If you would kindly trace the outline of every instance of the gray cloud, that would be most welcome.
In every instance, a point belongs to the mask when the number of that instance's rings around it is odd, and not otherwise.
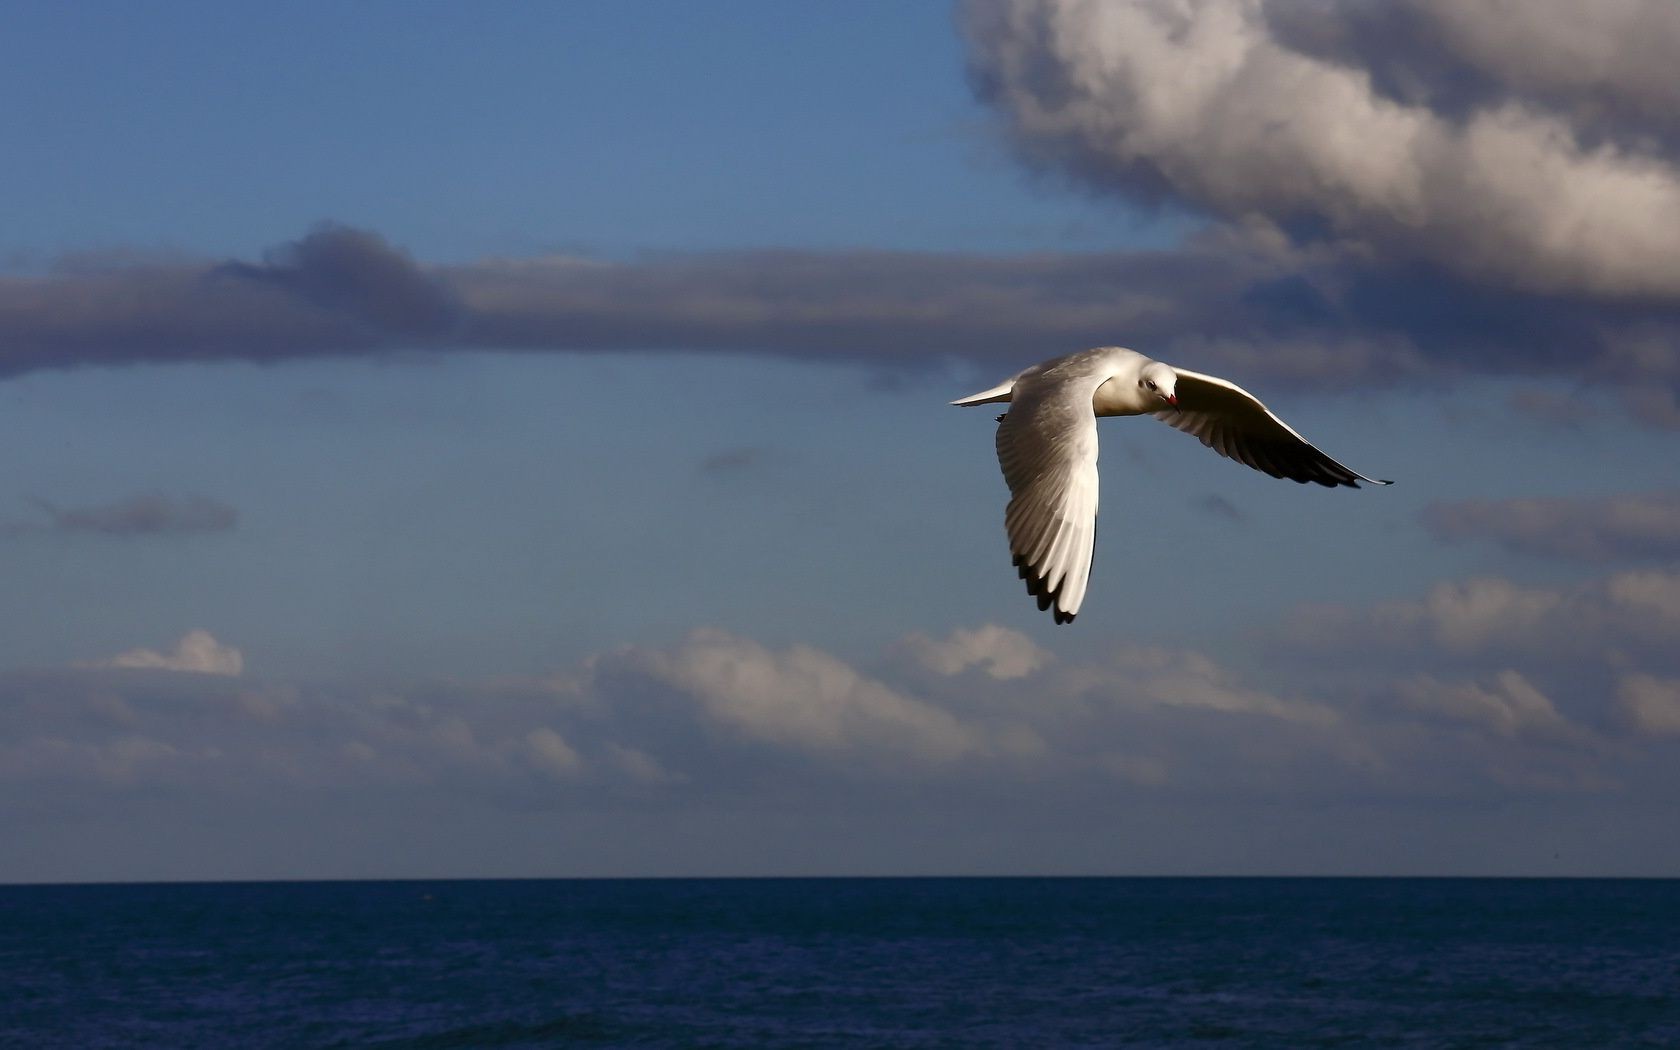
[[[1568,0],[1493,0],[1472,4],[1430,0],[1377,4],[1336,2],[1301,4],[1265,0],[1264,14],[1273,33],[1290,48],[1371,74],[1373,90],[1402,105],[1425,107],[1464,120],[1480,109],[1516,104],[1558,115],[1587,143],[1617,142],[1627,148],[1652,149],[1652,137],[1671,145],[1680,129],[1680,87],[1670,73],[1675,54],[1680,53],[1680,11],[1662,0],[1610,0],[1585,6]]]
[[[1328,0],[1302,5],[1245,0],[1089,3],[1072,0],[970,0],[962,14],[974,84],[1027,164],[1097,192],[1168,202],[1207,216],[1210,227],[1175,250],[1002,256],[927,252],[773,250],[650,255],[623,262],[552,256],[427,266],[372,232],[328,223],[254,261],[84,257],[51,273],[0,278],[0,375],[97,364],[205,359],[270,360],[424,350],[664,351],[771,354],[858,362],[879,376],[961,357],[1004,374],[1035,358],[1116,342],[1192,367],[1322,386],[1449,380],[1465,374],[1561,378],[1618,394],[1643,423],[1680,428],[1680,251],[1668,231],[1680,227],[1680,157],[1671,69],[1680,59],[1679,17],[1668,7],[1624,0],[1597,5]],[[1568,421],[1567,405],[1528,396],[1516,405],[1536,418]]]
[[[1306,5],[1220,0],[1192,3],[970,0],[963,13],[974,83],[1028,164],[1099,192],[1172,202],[1208,216],[1210,228],[1173,251],[993,256],[956,253],[760,251],[651,255],[625,262],[553,257],[428,266],[372,232],[329,223],[252,261],[80,257],[48,273],[0,277],[0,375],[90,365],[211,359],[265,361],[420,350],[665,351],[772,354],[859,362],[879,377],[960,357],[1004,374],[1037,357],[1117,342],[1196,368],[1323,386],[1447,380],[1466,373],[1559,378],[1618,393],[1642,422],[1680,428],[1680,252],[1667,232],[1680,226],[1680,164],[1671,69],[1680,53],[1672,8],[1627,0],[1591,5],[1324,0]],[[1570,419],[1557,402],[1519,401],[1535,418]]]
[[[1344,338],[1389,339],[1437,369],[1568,375],[1597,384],[1627,384],[1630,407],[1648,424],[1674,427],[1674,389],[1680,381],[1680,249],[1666,233],[1680,218],[1680,145],[1669,71],[1680,58],[1680,19],[1671,6],[1626,0],[1602,5],[1331,0],[1300,4],[1239,0],[1091,3],[1078,0],[970,0],[962,10],[976,92],[999,113],[1016,151],[1032,166],[1098,192],[1175,203],[1294,258],[1274,288],[1286,300]]]
[[[872,670],[802,644],[777,649],[724,631],[701,629],[671,645],[623,647],[546,678],[423,684],[367,691],[255,681],[239,676],[238,652],[198,631],[171,655],[139,650],[86,669],[0,675],[0,781],[67,780],[118,792],[149,784],[212,791],[229,782],[349,789],[402,784],[445,787],[523,806],[573,807],[604,799],[731,798],[770,789],[776,796],[831,797],[835,791],[896,792],[905,784],[944,784],[962,795],[1000,790],[1055,794],[1100,785],[1169,795],[1368,792],[1405,796],[1443,776],[1454,784],[1502,785],[1532,745],[1536,776],[1549,775],[1559,748],[1591,766],[1619,729],[1658,741],[1670,732],[1672,682],[1643,670],[1626,674],[1619,715],[1600,703],[1583,717],[1578,696],[1556,701],[1543,674],[1504,668],[1465,678],[1422,676],[1408,669],[1352,696],[1304,680],[1291,689],[1273,689],[1196,651],[1121,644],[1096,661],[1060,661],[1014,631],[989,625],[940,639],[911,635]],[[1444,771],[1435,753],[1441,733],[1451,737],[1458,766]]]
[[[61,507],[40,498],[34,501],[48,519],[45,523],[18,522],[0,526],[0,533],[15,535],[49,531],[66,534],[82,533],[118,537],[230,531],[237,526],[238,511],[225,503],[195,495],[173,496],[160,493],[140,493],[110,503],[76,507]]]
[[[1515,552],[1588,561],[1606,561],[1619,558],[1680,559],[1680,492],[1666,491],[1593,498],[1529,498],[1431,504],[1421,516],[1425,527],[1438,538],[1454,542],[1484,538]]]
[[[258,361],[454,350],[577,352],[671,351],[769,354],[856,362],[884,374],[963,358],[1003,374],[1030,360],[1090,345],[1126,342],[1168,360],[1241,378],[1255,373],[1318,387],[1391,383],[1431,373],[1560,376],[1628,391],[1643,419],[1662,426],[1680,370],[1666,337],[1680,331],[1680,315],[1663,304],[1610,303],[1472,288],[1429,269],[1399,272],[1340,254],[1304,251],[1256,231],[1215,230],[1176,250],[1108,254],[995,256],[901,252],[730,252],[648,257],[631,263],[547,258],[438,267],[422,265],[369,232],[328,225],[267,254],[262,263],[108,260],[35,276],[0,277],[0,376],[47,368],[213,359]]]
[[[1216,347],[1223,340],[1247,346],[1267,303],[1248,300],[1250,285],[1276,269],[1264,259],[1203,250],[1135,255],[994,257],[886,252],[810,253],[772,251],[653,257],[629,264],[553,258],[425,268],[369,232],[329,225],[268,253],[263,263],[111,260],[106,266],[82,264],[45,275],[0,277],[0,375],[90,365],[206,359],[269,360],[414,349],[665,350],[779,353],[912,366],[959,355],[1014,366],[1024,357],[1113,340],[1117,331],[1147,343],[1183,338]],[[1304,367],[1347,356],[1339,378],[1382,370],[1386,349],[1342,352],[1319,344],[1342,341],[1335,332],[1311,334],[1278,315],[1265,341],[1299,345]]]
[[[417,266],[413,259],[372,232],[326,223],[298,241],[270,250],[261,264],[228,262],[210,271],[210,279],[272,286],[347,323],[361,322],[371,330],[410,340],[423,340],[446,332],[458,313],[449,289]]]
[[[1573,116],[1605,110],[1588,104],[1602,83],[1622,120],[1671,111],[1665,69],[1680,55],[1674,16],[1628,5],[1554,7],[1514,17],[1520,5],[1483,5],[1471,16],[1459,5],[1418,2],[1391,14],[1348,0],[1269,20],[1261,0],[1210,0],[1188,5],[1145,2],[1096,4],[1067,0],[1000,0],[970,4],[966,21],[980,93],[1004,115],[1025,156],[1099,187],[1168,196],[1226,219],[1269,223],[1301,240],[1324,241],[1389,260],[1422,261],[1472,281],[1544,293],[1674,299],[1680,292],[1680,252],[1666,232],[1680,224],[1680,170],[1652,140],[1666,131],[1666,116],[1625,144],[1586,144]],[[1401,36],[1403,54],[1424,55],[1433,39],[1455,40],[1461,65],[1501,88],[1448,108],[1433,87],[1467,80],[1455,70],[1418,62],[1375,78],[1365,62],[1385,50],[1359,44],[1397,21],[1417,30]],[[1622,65],[1615,46],[1636,38],[1643,61]],[[1292,45],[1310,18],[1319,55]],[[1373,85],[1386,81],[1398,85],[1387,95]],[[1545,75],[1574,65],[1576,76]],[[1580,62],[1598,44],[1598,61]]]
[[[1322,604],[1298,609],[1261,633],[1270,653],[1279,661],[1298,660],[1305,669],[1359,668],[1341,686],[1357,694],[1403,679],[1423,667],[1456,681],[1486,679],[1508,670],[1516,670],[1588,722],[1602,726],[1608,718],[1604,702],[1629,675],[1680,675],[1680,571],[1670,567],[1617,572],[1569,585],[1525,585],[1498,577],[1482,576],[1436,583],[1421,597],[1383,602],[1364,608]]]
[[[83,878],[189,873],[113,847],[161,820],[208,829],[180,842],[199,863],[255,875],[390,871],[388,849],[463,873],[503,870],[435,847],[440,828],[503,848],[544,841],[561,828],[591,844],[584,858],[573,843],[540,852],[557,871],[848,870],[968,870],[975,862],[1019,871],[1021,835],[1037,844],[1028,863],[1037,870],[1169,870],[1199,856],[1198,870],[1369,870],[1355,824],[1446,829],[1407,870],[1463,870],[1451,844],[1478,807],[1533,806],[1548,844],[1584,835],[1607,872],[1646,852],[1601,855],[1602,820],[1632,800],[1671,797],[1680,715],[1677,668],[1625,661],[1585,684],[1518,656],[1479,651],[1475,665],[1420,673],[1416,664],[1385,670],[1361,658],[1355,678],[1337,677],[1347,662],[1321,653],[1304,669],[1239,669],[1192,650],[1116,642],[1095,659],[1055,658],[1019,633],[992,624],[942,637],[908,636],[871,665],[803,645],[772,646],[719,630],[699,630],[668,644],[625,646],[547,676],[396,684],[292,683],[184,671],[164,653],[146,665],[0,673],[0,827],[18,847],[0,877],[64,877],[33,845],[64,835],[99,845],[78,870]],[[1342,842],[1329,852],[1249,837],[1234,852],[1219,846],[1254,818],[1257,806],[1289,813],[1314,842]],[[1595,815],[1573,832],[1557,824],[1559,795]],[[1495,870],[1527,870],[1533,851],[1515,841],[1519,854],[1489,853]],[[366,848],[320,850],[323,821]],[[239,826],[241,855],[253,848],[268,862],[233,861],[222,836]],[[1117,812],[1129,822],[1114,851],[1090,852],[1093,838],[1114,837]],[[746,851],[719,870],[705,864],[722,843]],[[1625,825],[1628,843],[1645,843],[1644,823]],[[662,841],[652,854],[631,847],[653,833]],[[790,855],[770,863],[765,839]],[[844,849],[820,846],[840,834]]]
[[[1640,672],[1623,675],[1619,683],[1617,698],[1624,716],[1636,731],[1651,735],[1680,735],[1680,678],[1661,678]]]

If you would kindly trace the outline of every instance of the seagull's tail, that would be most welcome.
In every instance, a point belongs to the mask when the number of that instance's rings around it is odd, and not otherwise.
[[[1011,401],[1013,387],[1018,377],[1012,377],[995,387],[951,402],[950,405],[965,407]]]

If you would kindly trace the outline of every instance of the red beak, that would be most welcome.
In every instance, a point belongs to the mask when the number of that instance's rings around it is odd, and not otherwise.
[[[1167,402],[1174,407],[1178,407],[1178,399],[1176,394],[1169,394],[1166,398]]]

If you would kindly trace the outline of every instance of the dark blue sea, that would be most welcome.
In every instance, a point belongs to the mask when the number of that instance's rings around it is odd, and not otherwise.
[[[26,1048],[910,1047],[1680,1047],[1680,881],[1291,879],[796,879],[273,883],[0,887],[0,1046]]]

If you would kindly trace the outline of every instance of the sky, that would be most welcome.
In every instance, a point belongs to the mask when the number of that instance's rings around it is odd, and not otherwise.
[[[683,4],[616,4],[24,5],[0,43],[0,199],[0,578],[0,881],[851,874],[1680,875],[1680,245],[1680,10],[1663,3],[1000,0]],[[948,407],[1037,360],[1114,344],[1242,384],[1328,454],[1393,487],[1333,491],[1265,478],[1146,418],[1102,421],[1103,499],[1090,593],[1075,624],[1036,610],[1009,563],[991,412]]]

